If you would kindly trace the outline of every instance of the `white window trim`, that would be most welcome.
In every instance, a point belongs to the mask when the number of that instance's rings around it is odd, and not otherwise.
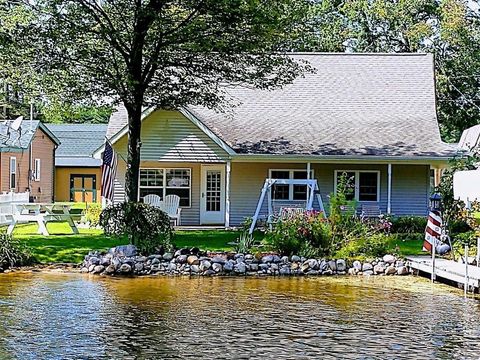
[[[34,181],[40,181],[41,169],[41,159],[37,158],[35,158],[34,161]]]
[[[354,200],[363,203],[376,203],[380,202],[381,186],[381,172],[378,170],[349,170],[346,169],[342,170],[334,170],[334,193],[337,193],[337,188],[338,174],[347,173],[355,173],[355,187]],[[364,201],[366,200],[360,201],[359,198],[359,183],[360,179],[359,174],[362,173],[377,173],[377,201]]]
[[[15,190],[16,189],[17,177],[17,161],[16,157],[10,157],[9,164],[9,185],[11,190]],[[14,183],[12,188],[12,174],[16,175],[15,176],[15,185]],[[12,170],[12,159],[14,162],[13,172]]]
[[[292,175],[296,172],[307,172],[307,169],[289,169],[291,168],[285,169],[281,169],[274,168],[276,169],[269,169],[269,178],[272,178],[272,172],[277,171],[289,171],[289,179],[294,179],[294,175]],[[293,199],[293,193],[294,195],[293,187],[294,187],[291,183],[289,186],[289,199],[281,200],[277,200],[275,201],[293,202],[306,201],[304,200],[297,200]],[[314,174],[314,170],[310,168],[310,179],[315,179]],[[270,196],[274,201],[272,192],[271,193]],[[271,191],[271,187],[270,190]]]
[[[139,170],[138,189],[159,189],[159,186],[140,186],[140,170],[163,170],[163,186],[161,187],[163,190],[162,196],[162,200],[165,198],[167,189],[187,189],[187,186],[181,187],[175,187],[167,186],[166,175],[168,170],[188,170],[190,173],[190,179],[188,188],[189,192],[189,206],[181,206],[181,208],[192,208],[192,183],[193,173],[192,168],[186,168],[170,167],[166,168],[162,167],[141,167]],[[140,191],[138,191],[138,201],[140,201]]]

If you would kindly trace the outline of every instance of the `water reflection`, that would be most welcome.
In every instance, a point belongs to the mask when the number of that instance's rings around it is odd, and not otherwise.
[[[463,300],[460,292],[416,278],[301,278],[279,279],[205,278],[192,279],[171,278],[107,279],[80,275],[38,274],[0,275],[0,358],[36,359],[51,358],[220,358],[248,359],[253,358],[349,358],[356,359],[379,358],[385,359],[438,358],[479,358],[480,310],[478,300]]]

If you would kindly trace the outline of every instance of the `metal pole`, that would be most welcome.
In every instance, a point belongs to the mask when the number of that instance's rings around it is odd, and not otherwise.
[[[467,296],[468,286],[468,250],[468,245],[465,245],[465,279],[464,292],[464,296]]]
[[[477,246],[476,263],[477,267],[480,267],[480,237],[478,238],[477,239]]]
[[[435,280],[435,259],[436,247],[435,238],[433,238],[432,241],[432,269],[431,278],[432,284]]]

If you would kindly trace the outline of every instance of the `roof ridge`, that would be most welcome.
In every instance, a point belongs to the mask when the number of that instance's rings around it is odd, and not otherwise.
[[[405,56],[423,56],[434,55],[427,52],[417,52],[413,53],[405,52],[396,53],[382,52],[288,52],[284,55],[303,55],[326,56],[400,56],[398,57]]]

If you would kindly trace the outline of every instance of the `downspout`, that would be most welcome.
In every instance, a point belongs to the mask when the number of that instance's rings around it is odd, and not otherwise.
[[[52,201],[54,204],[55,200],[55,177],[56,173],[55,158],[56,148],[57,150],[58,146],[57,144],[54,144],[53,153],[53,160],[52,165],[53,163],[52,170]]]

